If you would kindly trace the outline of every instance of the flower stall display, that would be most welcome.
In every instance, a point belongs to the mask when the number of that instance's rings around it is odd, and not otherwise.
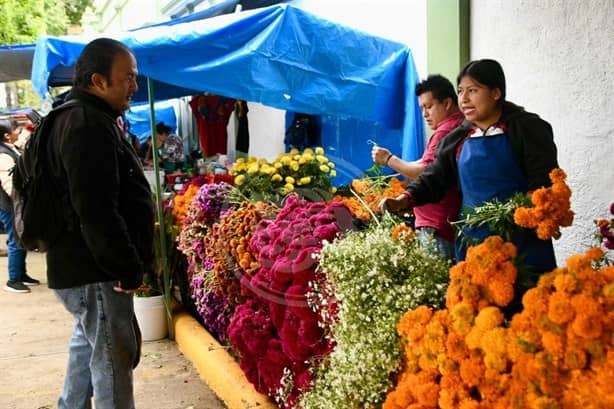
[[[380,225],[373,224],[365,231],[350,232],[344,237],[324,246],[320,254],[319,271],[324,272],[324,280],[314,283],[311,296],[314,307],[321,315],[321,322],[332,322],[327,326],[336,345],[317,370],[313,388],[301,398],[299,407],[307,409],[379,407],[390,387],[390,379],[401,367],[401,352],[398,347],[399,338],[395,333],[395,324],[409,307],[425,304],[437,307],[443,304],[443,296],[447,287],[449,263],[421,246],[410,228],[403,226],[394,227],[389,219]]]
[[[506,324],[501,308],[512,300],[516,273],[512,261],[515,256],[514,246],[493,235],[479,245],[469,249],[467,259],[450,270],[451,281],[447,294],[447,309],[435,311],[426,306],[421,306],[405,314],[396,328],[406,344],[404,368],[393,391],[387,397],[384,409],[411,408],[585,408],[614,408],[614,400],[606,393],[613,380],[614,274],[614,267],[595,268],[593,263],[604,254],[600,249],[591,249],[584,254],[570,257],[565,266],[542,276],[537,286],[527,291],[522,300],[524,309]]]
[[[269,394],[284,408],[293,407],[298,397],[312,379],[311,364],[315,357],[327,354],[332,347],[318,324],[318,315],[309,308],[306,300],[309,284],[315,277],[317,261],[313,256],[322,248],[323,242],[332,240],[351,226],[351,216],[345,207],[339,203],[308,202],[293,195],[286,197],[285,204],[274,220],[262,220],[252,238],[250,245],[251,251],[258,256],[259,268],[252,274],[242,276],[242,288],[251,296],[246,302],[237,306],[228,330],[231,344],[240,355],[240,366],[258,391]]]
[[[222,342],[226,336],[225,331],[232,309],[211,304],[220,298],[204,286],[208,272],[212,270],[212,262],[207,259],[205,249],[205,239],[209,233],[214,222],[218,221],[222,211],[231,207],[228,196],[233,187],[225,183],[203,184],[188,206],[184,220],[184,224],[177,238],[177,248],[183,253],[187,260],[187,278],[189,295],[194,302],[194,307],[205,327],[213,333]],[[218,317],[217,313],[223,313]]]
[[[220,295],[206,283],[207,277],[213,269],[213,263],[206,257],[204,265],[204,270],[193,275],[191,282],[192,296],[196,310],[200,317],[205,328],[222,344],[227,344],[228,340],[227,331],[230,320],[234,312],[234,306],[230,304],[224,296]]]
[[[200,186],[193,184],[189,184],[184,192],[179,192],[172,200],[171,211],[176,225],[181,229],[184,224],[184,220],[187,214],[188,208],[191,203],[199,190]]]
[[[179,235],[178,240],[178,247],[186,256],[188,260],[188,275],[190,279],[193,274],[204,270],[205,253],[204,240],[213,223],[218,220],[221,212],[231,206],[226,198],[233,187],[225,183],[207,184],[201,186],[188,208],[184,220],[184,226]]]
[[[331,178],[336,171],[321,147],[280,154],[274,162],[252,158],[238,160],[231,170],[235,188],[223,183],[186,188],[173,198],[171,209],[177,225],[182,225],[177,247],[186,255],[194,308],[205,328],[232,352],[254,389],[269,396],[282,408],[321,409],[327,408],[444,409],[614,408],[614,400],[607,392],[614,379],[614,266],[606,251],[614,246],[614,218],[597,220],[596,247],[567,259],[567,264],[541,276],[537,284],[524,285],[522,257],[509,239],[523,229],[533,229],[541,239],[558,238],[561,229],[574,221],[565,173],[559,168],[550,173],[551,186],[513,197],[505,203],[493,202],[476,209],[456,224],[462,226],[484,225],[497,234],[468,249],[466,259],[452,267],[419,243],[413,230],[387,215],[380,219],[374,217],[381,198],[399,196],[406,184],[393,177],[379,175],[353,180],[345,196],[332,196]]]
[[[236,209],[232,208],[221,214],[219,222],[213,224],[210,234],[205,239],[205,251],[212,266],[211,270],[206,269],[208,274],[206,284],[218,295],[224,297],[227,303],[232,307],[243,302],[245,297],[241,290],[240,281],[243,276],[249,276],[259,268],[258,260],[258,254],[253,252],[250,247],[250,241],[260,220],[272,220],[279,209],[271,205],[260,202],[252,203],[244,202]]]
[[[369,222],[376,211],[381,200],[385,198],[397,197],[405,190],[407,183],[400,180],[394,176],[377,176],[373,177],[367,177],[353,180],[350,185],[353,196],[348,196],[336,195],[333,200],[339,201],[345,204],[351,212],[353,216],[365,222]]]
[[[331,187],[331,178],[336,176],[335,164],[328,159],[323,148],[319,147],[313,149],[307,148],[301,152],[295,148],[287,153],[280,154],[272,164],[265,159],[257,159],[251,156],[246,162],[243,158],[239,158],[230,170],[230,174],[234,177],[234,183],[242,194],[249,200],[266,201],[272,200],[279,202],[281,198],[290,193],[294,192],[313,201],[327,199],[335,189]]]

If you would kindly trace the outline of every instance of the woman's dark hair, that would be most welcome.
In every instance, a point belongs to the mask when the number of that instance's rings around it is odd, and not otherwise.
[[[10,134],[18,127],[18,123],[17,122],[14,118],[8,117],[9,118],[4,118],[0,119],[0,139],[4,138],[4,134]]]
[[[498,103],[502,103],[506,97],[506,87],[505,76],[502,67],[497,61],[490,59],[482,59],[469,62],[461,70],[457,77],[457,86],[463,77],[468,76],[491,89],[499,88],[501,92],[501,97]]]
[[[92,74],[98,73],[109,79],[112,65],[116,54],[123,52],[132,54],[131,50],[126,46],[120,42],[109,38],[99,38],[87,44],[81,53],[76,63],[73,84],[74,87],[80,89],[86,89],[92,85]]]
[[[453,84],[448,79],[443,76],[438,74],[427,76],[427,79],[422,81],[415,86],[415,94],[418,98],[422,93],[431,92],[433,97],[442,103],[447,98],[451,98],[454,104],[457,105],[457,96]]]
[[[172,127],[167,125],[163,122],[161,121],[156,124],[156,132],[159,134],[170,134],[171,130],[172,132]]]

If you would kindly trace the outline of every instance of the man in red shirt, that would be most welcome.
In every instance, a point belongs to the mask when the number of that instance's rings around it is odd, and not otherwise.
[[[375,146],[372,151],[372,157],[374,162],[381,165],[386,165],[410,179],[417,178],[429,164],[434,161],[437,149],[441,141],[454,129],[464,121],[464,117],[458,108],[456,95],[452,82],[440,75],[431,75],[425,80],[416,85],[415,90],[423,115],[429,127],[434,130],[422,158],[408,163],[393,154],[386,148]],[[449,222],[457,218],[461,202],[458,192],[455,188],[449,191],[440,202],[415,207],[414,211],[416,219],[415,224],[418,236],[423,243],[428,243],[431,237],[435,238],[435,243],[442,256],[449,259],[454,259],[454,234],[453,229]]]

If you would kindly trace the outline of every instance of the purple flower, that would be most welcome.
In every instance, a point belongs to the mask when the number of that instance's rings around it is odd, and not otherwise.
[[[191,283],[192,291],[192,298],[194,301],[196,309],[201,318],[206,329],[217,339],[222,343],[228,342],[228,326],[233,313],[233,307],[230,305],[225,297],[216,294],[205,286],[204,278],[202,274],[196,274],[192,279]]]

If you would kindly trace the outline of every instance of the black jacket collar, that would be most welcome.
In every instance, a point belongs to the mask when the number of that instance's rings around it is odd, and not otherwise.
[[[112,109],[110,105],[106,101],[99,97],[84,90],[78,89],[73,88],[67,98],[67,100],[73,99],[77,99],[81,101],[102,111],[110,116],[114,119],[121,115],[121,112],[118,112]]]

